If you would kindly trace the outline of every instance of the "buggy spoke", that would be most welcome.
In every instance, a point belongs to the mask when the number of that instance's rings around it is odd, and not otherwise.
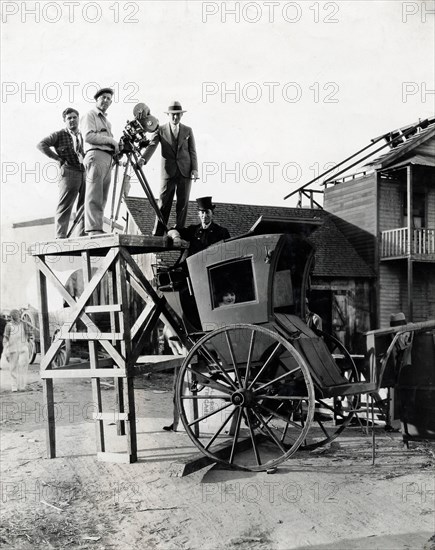
[[[294,373],[295,371],[300,370],[298,366],[290,371],[287,372],[283,374],[271,381],[267,382],[267,383],[260,386],[255,389],[254,392],[255,393],[281,380]],[[252,388],[252,383],[251,386]]]
[[[209,441],[203,448],[207,450],[210,447],[226,425],[233,416],[236,410],[237,409],[233,409],[230,414],[220,427],[215,433]]]
[[[250,420],[248,412],[247,412],[246,416],[246,420],[248,425],[249,430],[252,444],[257,464],[257,466],[261,466],[261,461],[259,452],[255,441],[255,437]]]
[[[199,422],[216,414],[224,410],[230,406],[231,404],[232,403],[228,403],[220,408],[212,411],[209,413],[199,418],[197,418],[188,424],[190,426],[194,425]]]
[[[239,387],[242,387],[242,385],[239,373],[237,366],[237,362],[234,355],[234,352],[231,340],[228,332],[226,330],[225,335],[230,354],[233,364],[235,373]]]
[[[264,421],[261,415],[259,415],[255,409],[251,409],[253,413],[261,423],[271,438],[280,449],[282,453],[286,453],[285,449],[281,443],[276,437],[275,435],[270,429]]]
[[[215,363],[217,368],[221,371],[224,376],[233,389],[236,390],[237,388],[234,382],[228,375],[227,371],[218,363],[213,359]],[[230,368],[226,361],[225,360],[219,352],[214,346],[213,344],[209,343],[207,344],[214,350],[218,358],[222,361],[222,364],[226,367]],[[208,353],[210,353],[208,349],[206,348]],[[212,357],[211,353],[210,356]]]
[[[252,358],[255,340],[256,331],[252,331],[251,336],[250,345],[248,355],[246,370],[244,385],[243,386],[245,390],[247,388],[250,372]]]
[[[238,417],[237,419],[235,432],[232,444],[231,452],[229,460],[229,464],[233,464],[234,454],[236,447],[240,429],[240,425],[242,416],[242,409],[240,406],[238,409]]]
[[[278,350],[282,347],[282,344],[278,342],[268,358],[267,359],[249,386],[249,389],[252,389],[252,387],[255,383],[257,380],[269,366],[270,364],[277,354]]]
[[[228,386],[225,386],[216,381],[202,373],[198,372],[193,368],[189,364],[186,370],[188,370],[197,377],[203,380],[205,386],[221,391],[226,394],[232,393],[232,389],[228,388]]]
[[[267,424],[273,416],[274,416],[282,420],[287,424],[290,424],[301,431],[302,431],[303,428],[304,427],[291,420],[283,415],[279,414],[276,412],[261,404],[259,404],[260,407],[266,411],[271,414],[271,416],[268,421]]]
[[[303,400],[307,400],[309,396],[288,396],[276,395],[272,396],[268,395],[256,395],[256,399],[269,399],[282,401],[291,400],[296,400],[298,401]]]

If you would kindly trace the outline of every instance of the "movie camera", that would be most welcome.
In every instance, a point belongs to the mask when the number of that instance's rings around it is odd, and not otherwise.
[[[145,103],[139,103],[133,108],[134,119],[126,123],[123,133],[119,143],[120,155],[131,152],[132,148],[139,150],[147,146],[150,142],[146,134],[154,132],[159,128],[159,122],[157,118],[150,114],[150,109]]]

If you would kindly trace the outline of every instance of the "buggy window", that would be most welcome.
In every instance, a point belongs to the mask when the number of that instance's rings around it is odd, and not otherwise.
[[[210,285],[211,301],[213,309],[225,306],[229,306],[235,303],[251,302],[256,300],[256,296],[254,278],[252,264],[252,257],[229,261],[216,266],[208,267],[208,272]]]

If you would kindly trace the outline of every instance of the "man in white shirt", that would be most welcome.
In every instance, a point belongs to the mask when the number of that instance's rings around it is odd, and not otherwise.
[[[85,232],[90,236],[103,234],[103,215],[109,192],[111,177],[112,160],[113,156],[119,153],[118,143],[113,137],[110,123],[107,118],[106,112],[112,102],[113,90],[109,88],[102,88],[95,94],[96,106],[83,117],[81,124],[85,145],[85,154],[84,165],[86,169],[86,188],[84,208]]]

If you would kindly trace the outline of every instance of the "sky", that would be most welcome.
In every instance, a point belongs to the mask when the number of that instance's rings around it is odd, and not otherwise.
[[[56,208],[58,167],[35,148],[38,141],[64,126],[61,113],[68,105],[77,108],[81,115],[93,107],[96,88],[109,85],[115,88],[115,99],[108,112],[115,136],[119,137],[137,102],[145,102],[160,122],[167,122],[166,107],[177,99],[187,111],[181,121],[194,129],[201,177],[192,187],[191,199],[210,194],[216,202],[226,202],[294,206],[295,199],[284,201],[283,197],[307,182],[332,162],[337,162],[368,144],[375,136],[433,115],[434,93],[434,2],[369,1],[295,2],[112,1],[90,2],[1,2],[2,15],[1,58],[2,67],[1,132],[1,225],[9,228],[11,223],[52,216]],[[159,189],[160,155],[158,149],[144,171],[155,196]],[[133,184],[131,195],[144,196],[142,189]]]

